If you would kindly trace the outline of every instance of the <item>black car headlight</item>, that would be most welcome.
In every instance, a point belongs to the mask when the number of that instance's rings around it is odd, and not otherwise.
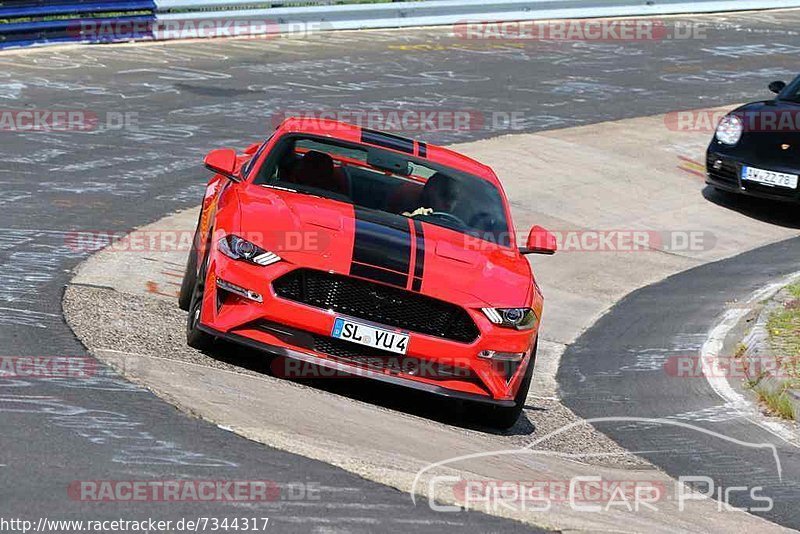
[[[737,144],[741,139],[744,129],[744,125],[742,119],[735,115],[727,115],[720,121],[715,134],[717,140],[726,145],[732,146]]]
[[[531,329],[536,325],[537,317],[531,308],[482,308],[482,311],[489,321],[499,326],[521,330],[526,330]]]
[[[267,266],[278,262],[283,259],[273,252],[267,251],[246,240],[234,235],[229,235],[219,240],[218,245],[219,250],[227,256],[235,260],[245,261],[260,266]]]

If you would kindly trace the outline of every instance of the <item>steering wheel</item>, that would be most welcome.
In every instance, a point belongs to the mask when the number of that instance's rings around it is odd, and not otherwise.
[[[490,228],[494,226],[494,217],[488,212],[479,212],[470,219],[469,227],[476,229],[486,228]],[[482,224],[484,221],[489,223],[488,225]]]
[[[464,221],[458,217],[450,213],[435,211],[426,216],[431,217],[435,217],[451,221],[457,223],[460,227],[464,228],[468,227]]]

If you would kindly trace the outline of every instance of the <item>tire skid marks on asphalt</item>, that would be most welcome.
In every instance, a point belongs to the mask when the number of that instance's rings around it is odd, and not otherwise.
[[[71,71],[79,69],[107,69],[110,63],[125,61],[149,64],[160,63],[166,65],[177,62],[190,62],[195,59],[214,59],[222,61],[228,60],[230,56],[220,53],[218,43],[214,43],[217,49],[211,51],[201,50],[194,46],[149,46],[141,43],[135,46],[120,45],[105,47],[93,47],[77,54],[74,49],[64,50],[38,50],[31,54],[5,54],[0,57],[0,64],[10,68],[46,71],[51,74],[55,71]]]
[[[0,379],[0,414],[27,414],[31,416],[47,416],[53,425],[69,429],[82,438],[96,445],[108,445],[114,448],[113,461],[121,464],[236,467],[237,464],[183,449],[172,442],[158,439],[148,431],[140,430],[146,424],[121,413],[87,408],[52,395],[21,394],[19,388],[35,388],[40,384],[54,384],[69,388],[110,390],[136,394],[151,395],[146,389],[124,380],[116,373],[103,366],[96,375],[88,379],[76,378],[55,378],[33,381],[17,379]]]
[[[143,395],[152,395],[146,389],[126,381],[117,373],[103,366],[94,377],[87,378],[53,378],[34,381],[19,379],[3,379],[0,383],[0,418],[5,414],[26,414],[30,416],[47,416],[51,424],[68,429],[93,444],[110,446],[114,448],[113,462],[135,465],[167,465],[237,467],[237,464],[183,449],[173,442],[158,439],[149,431],[141,430],[146,424],[121,413],[87,408],[52,395],[21,394],[19,388],[35,388],[39,384],[54,384],[69,388],[110,390]]]
[[[700,423],[720,423],[732,421],[741,418],[740,414],[734,410],[723,406],[715,406],[709,408],[665,416],[659,418],[666,421]],[[660,428],[661,424],[653,422],[634,422],[628,424],[617,426],[618,431],[646,431]],[[697,455],[703,451],[696,450]]]
[[[183,449],[173,442],[158,439],[148,431],[140,430],[144,423],[137,421],[122,413],[89,409],[75,404],[71,404],[57,397],[46,395],[0,395],[0,416],[5,413],[26,414],[33,416],[43,415],[48,416],[51,424],[68,429],[82,438],[93,444],[110,446],[114,449],[112,461],[128,465],[172,465],[214,467],[239,467],[234,462],[210,457]],[[145,389],[140,389],[140,393],[147,393]]]
[[[604,376],[621,376],[623,372],[663,372],[670,358],[684,356],[688,354],[698,352],[706,338],[705,334],[695,334],[683,333],[673,337],[670,348],[632,348],[627,351],[634,355],[634,361],[619,368],[619,372],[608,371]]]
[[[38,295],[42,287],[54,281],[61,272],[65,261],[84,258],[88,252],[73,250],[66,246],[66,236],[70,233],[61,231],[0,228],[0,265],[2,269],[0,276],[0,325],[23,326],[42,328],[47,328],[49,324],[60,321],[61,314],[34,308],[42,302]]]
[[[0,306],[0,326],[15,326],[39,328],[45,329],[52,324],[61,322],[61,315],[25,309],[6,307]]]
[[[613,375],[619,376],[624,372],[652,372],[662,370],[670,355],[676,351],[665,349],[631,349],[627,352],[633,353],[634,361],[629,364],[624,365],[619,368],[620,372]]]
[[[0,413],[19,413],[42,414],[64,416],[75,415],[85,411],[81,408],[67,404],[62,400],[58,398],[50,396],[22,395],[0,395]]]
[[[686,421],[716,423],[725,422],[735,420],[741,417],[741,412],[735,407],[727,405],[717,405],[712,407],[675,414],[666,417],[664,418],[679,421]]]
[[[54,385],[62,388],[120,392],[135,392],[139,393],[147,391],[142,387],[123,378],[116,372],[100,362],[96,361],[91,365],[92,373],[85,373],[89,376],[62,376],[38,377],[34,380],[24,377],[19,377],[4,375],[5,371],[0,370],[0,388],[34,387],[38,384]],[[79,359],[84,364],[87,357],[76,355],[65,357]],[[66,356],[59,356],[60,360]]]

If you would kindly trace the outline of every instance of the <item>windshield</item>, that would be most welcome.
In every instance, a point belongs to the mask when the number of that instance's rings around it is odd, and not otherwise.
[[[352,144],[305,136],[287,136],[276,148],[259,171],[254,183],[285,188],[353,204],[359,207],[376,210],[441,226],[505,246],[510,246],[510,237],[503,201],[497,188],[487,181],[472,175],[378,148]]]
[[[800,77],[795,78],[777,97],[778,100],[796,103],[800,103]]]

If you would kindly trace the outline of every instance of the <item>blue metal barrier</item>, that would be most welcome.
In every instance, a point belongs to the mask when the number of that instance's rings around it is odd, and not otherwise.
[[[27,46],[39,44],[74,42],[114,42],[138,39],[152,39],[155,20],[154,14],[156,7],[154,0],[72,0],[68,1],[18,0],[0,1],[0,48]]]

